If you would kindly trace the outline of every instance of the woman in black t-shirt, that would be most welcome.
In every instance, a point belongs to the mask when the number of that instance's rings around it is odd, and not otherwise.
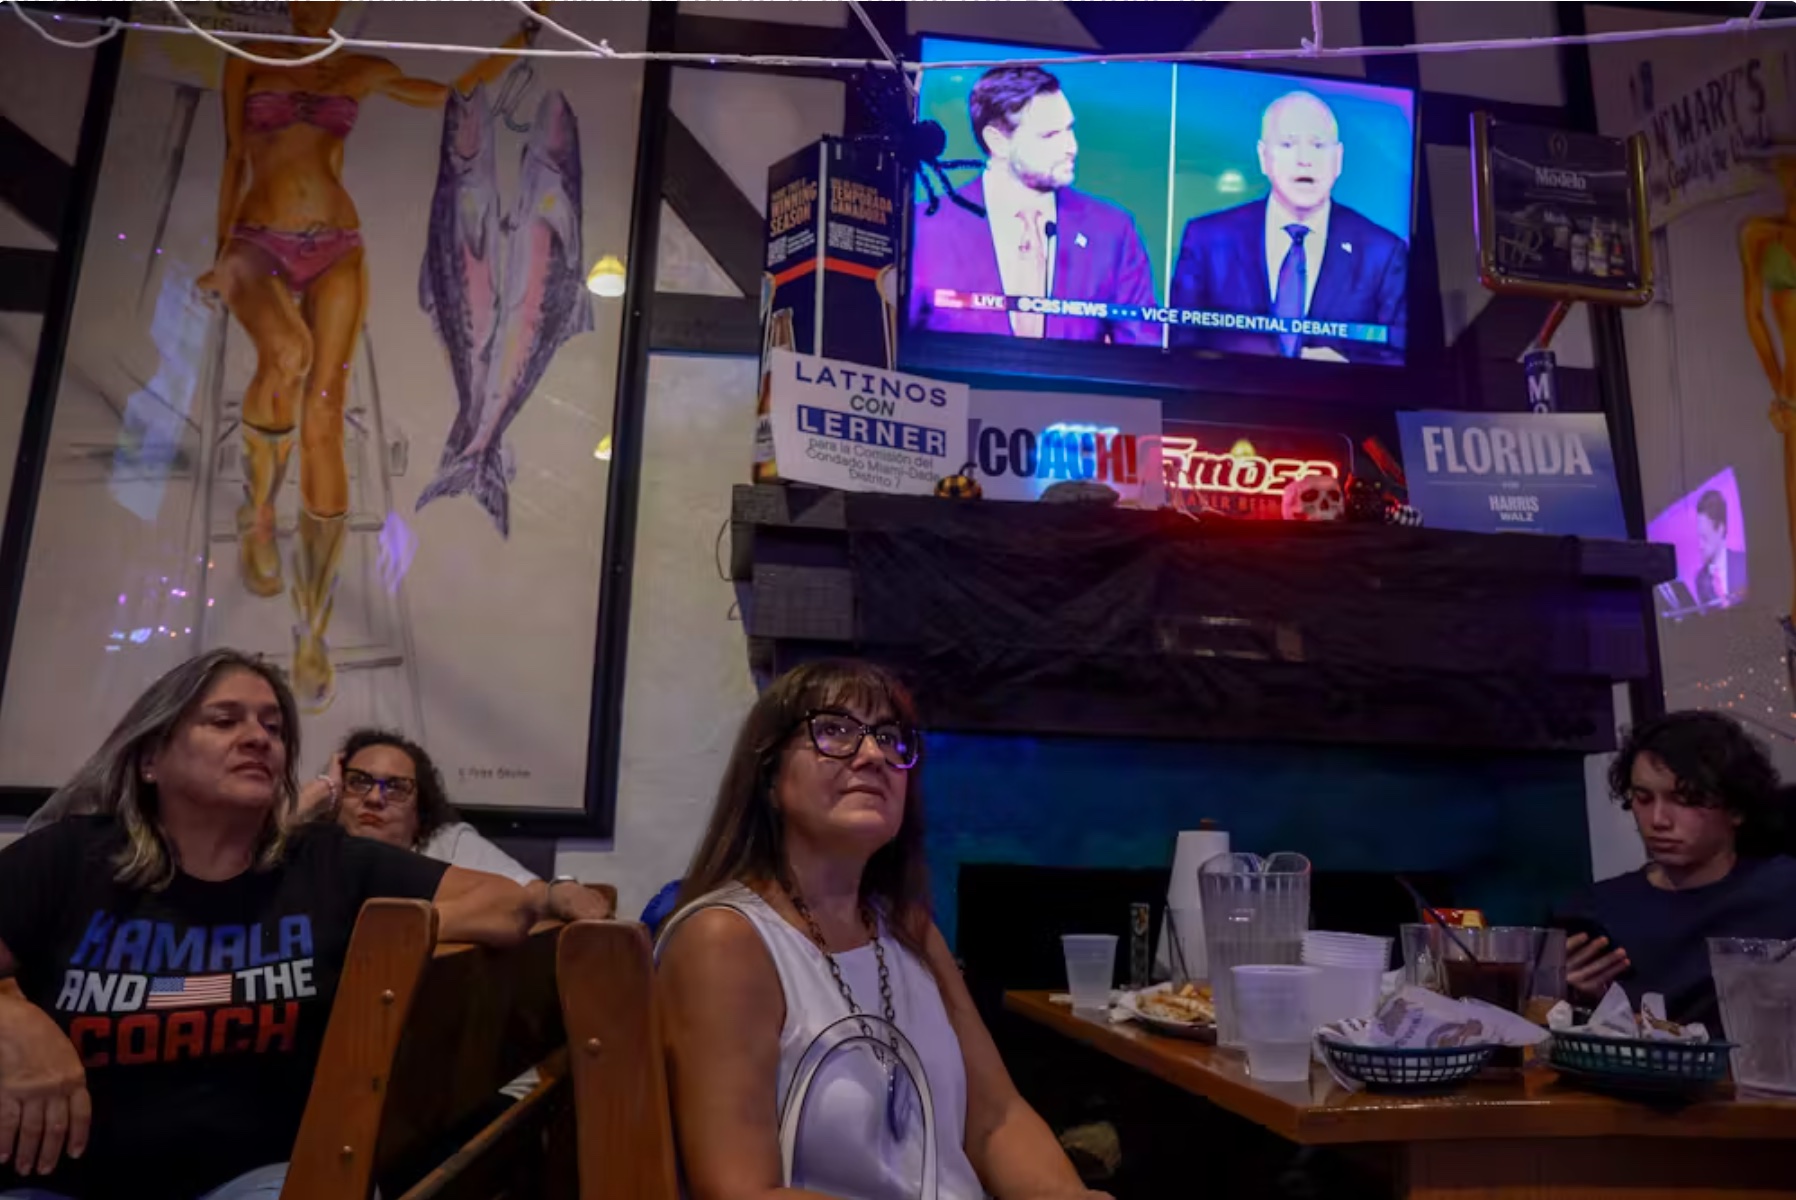
[[[510,945],[527,933],[530,912],[523,890],[507,879],[454,868],[322,824],[287,831],[279,815],[294,803],[298,734],[295,700],[281,675],[258,659],[223,649],[190,660],[158,680],[137,700],[97,753],[45,807],[50,820],[0,852],[0,1200],[11,1185],[84,1200],[193,1200],[253,1170],[284,1162],[297,1132],[354,922],[364,901],[373,897],[430,898],[438,907],[441,939]]]

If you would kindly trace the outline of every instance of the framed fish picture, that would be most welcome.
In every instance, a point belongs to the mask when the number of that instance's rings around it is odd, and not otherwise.
[[[67,778],[149,682],[189,655],[224,645],[259,654],[284,668],[304,712],[302,779],[320,771],[352,730],[400,731],[430,750],[458,807],[540,817],[538,828],[609,834],[609,801],[590,785],[603,562],[623,304],[586,290],[594,261],[629,254],[643,66],[504,53],[554,41],[519,5],[183,4],[194,21],[259,37],[237,43],[270,62],[247,62],[190,37],[138,31],[126,37],[78,279],[0,701],[0,789],[49,789]],[[545,10],[587,39],[643,46],[648,5],[565,5]],[[493,47],[488,55],[347,47],[309,64],[283,35],[323,36],[333,30],[349,38]],[[173,21],[165,6],[136,5],[139,19]]]

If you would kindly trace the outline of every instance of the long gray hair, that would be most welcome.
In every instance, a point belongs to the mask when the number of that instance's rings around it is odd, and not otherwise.
[[[281,671],[259,658],[233,649],[216,649],[190,659],[166,673],[140,695],[95,754],[27,821],[27,833],[67,816],[87,814],[114,814],[129,842],[114,859],[116,881],[155,892],[169,885],[176,872],[176,857],[160,827],[158,788],[141,777],[145,760],[169,742],[179,725],[203,700],[223,674],[244,670],[265,679],[275,694],[282,718],[281,738],[287,751],[284,768],[276,780],[277,802],[262,833],[255,862],[256,869],[268,869],[279,862],[286,847],[283,814],[295,804],[297,793],[295,770],[299,755],[299,717],[295,699]]]

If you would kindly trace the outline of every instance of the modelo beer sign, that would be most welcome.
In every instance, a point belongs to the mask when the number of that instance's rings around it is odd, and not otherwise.
[[[1350,441],[1343,435],[1272,427],[1238,426],[1193,422],[1167,422],[1161,441],[1160,454],[1166,491],[1174,504],[1238,518],[1280,520],[1283,492],[1289,483],[1313,474],[1345,480],[1352,462]]]
[[[967,448],[975,473],[987,498],[1001,500],[1035,500],[1056,483],[1079,482],[1106,486],[1116,491],[1122,504],[1156,508],[1163,502],[1162,475],[1159,456],[1160,404],[1151,400],[1073,394],[976,391],[970,397]]]

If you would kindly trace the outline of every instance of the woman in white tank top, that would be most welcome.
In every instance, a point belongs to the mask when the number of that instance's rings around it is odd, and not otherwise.
[[[776,681],[757,702],[739,734],[709,827],[684,881],[680,909],[660,933],[658,985],[684,1180],[690,1200],[760,1200],[824,1196],[850,1200],[909,1200],[923,1193],[923,1115],[885,1022],[895,1025],[920,1061],[934,1112],[936,1194],[943,1200],[1058,1200],[1090,1197],[1048,1127],[1016,1091],[928,911],[920,787],[921,747],[912,700],[891,674],[863,662],[823,662],[799,667]],[[819,1068],[798,1120],[791,1189],[783,1190],[779,1119],[801,1059],[827,1029],[825,1044],[858,1030],[878,1043],[844,1048]]]

